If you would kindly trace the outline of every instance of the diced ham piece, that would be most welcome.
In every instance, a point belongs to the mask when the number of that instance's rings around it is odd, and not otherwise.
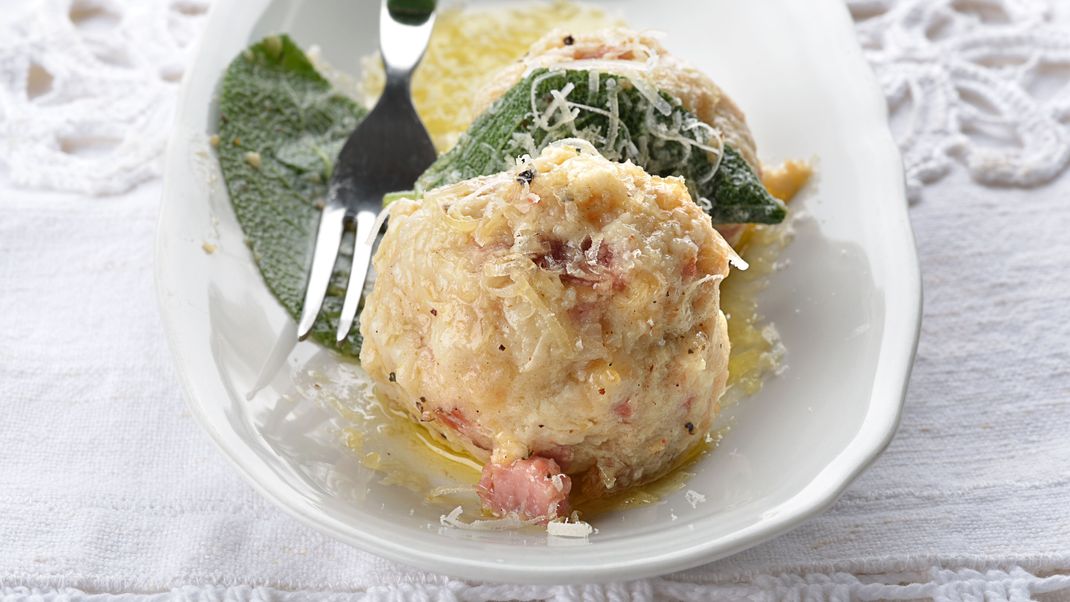
[[[478,447],[485,450],[490,450],[491,442],[486,436],[479,432],[479,429],[467,418],[462,410],[458,408],[454,408],[447,412],[440,408],[434,411],[434,418],[470,440]]]
[[[541,525],[554,518],[568,515],[568,498],[571,488],[570,478],[561,472],[559,465],[552,459],[536,456],[522,460],[517,460],[506,466],[490,463],[484,466],[481,479],[477,489],[483,507],[498,516],[514,513],[524,520],[537,519]]]

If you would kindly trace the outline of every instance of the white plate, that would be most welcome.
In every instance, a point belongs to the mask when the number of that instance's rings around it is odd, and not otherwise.
[[[884,101],[856,43],[848,14],[838,0],[741,2],[615,1],[607,4],[636,27],[666,30],[669,48],[712,75],[746,110],[764,159],[819,157],[817,188],[793,207],[807,216],[798,221],[796,241],[786,250],[791,266],[774,277],[760,308],[777,325],[788,350],[788,372],[771,380],[760,394],[731,409],[736,422],[719,449],[702,460],[687,488],[703,493],[706,501],[691,505],[680,490],[660,504],[602,516],[591,538],[562,547],[542,534],[460,532],[439,527],[440,507],[424,505],[409,489],[381,484],[339,441],[331,413],[302,394],[300,379],[309,365],[337,366],[331,355],[308,343],[300,344],[281,373],[252,399],[245,399],[276,338],[291,322],[267,290],[255,268],[204,145],[205,133],[215,130],[212,98],[225,65],[251,41],[274,32],[290,32],[301,45],[319,44],[334,65],[356,73],[359,56],[374,48],[377,3],[365,0],[256,0],[215,3],[198,55],[186,79],[166,164],[165,199],[159,228],[156,259],[158,294],[167,334],[192,411],[226,455],[259,491],[297,518],[331,536],[396,561],[466,578],[552,583],[638,578],[697,565],[742,550],[784,532],[824,509],[886,447],[896,428],[918,334],[921,296],[919,272],[906,210],[901,164],[887,126]],[[207,255],[203,241],[213,241],[220,250]]]

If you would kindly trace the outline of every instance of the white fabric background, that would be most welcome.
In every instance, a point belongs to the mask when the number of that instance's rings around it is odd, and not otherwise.
[[[1070,176],[1055,176],[1066,162],[1042,169],[1029,156],[1047,160],[1066,142],[1065,117],[1057,113],[1058,93],[1041,114],[1052,117],[1050,148],[1027,136],[1018,152],[1026,182],[1054,181],[1032,188],[980,186],[963,149],[955,150],[956,129],[928,129],[923,147],[946,150],[942,169],[915,172],[920,200],[911,209],[924,275],[926,303],[922,338],[901,428],[888,450],[829,511],[787,535],[734,557],[679,574],[634,583],[540,588],[468,583],[404,568],[322,537],[278,511],[245,485],[210,444],[186,410],[161,330],[152,284],[152,248],[161,187],[152,160],[104,176],[85,154],[67,171],[61,151],[52,167],[30,178],[18,157],[38,151],[25,135],[45,110],[10,93],[26,79],[22,51],[7,35],[0,38],[0,281],[0,590],[3,599],[84,599],[96,594],[191,600],[333,598],[468,600],[517,598],[566,600],[853,599],[1023,600],[1070,593],[1070,249]],[[64,77],[57,47],[45,51],[55,94],[37,99],[78,107],[77,87]],[[35,10],[67,10],[67,2],[20,2],[12,14],[22,29]],[[901,58],[885,53],[882,79],[891,92]],[[112,197],[43,191],[42,187],[99,192],[122,190],[137,180],[140,186]],[[158,63],[130,66],[131,95],[144,73],[158,74]],[[180,16],[155,14],[195,28],[198,3]],[[149,88],[158,104],[174,83],[162,77]],[[106,135],[97,121],[87,118],[82,127],[91,135]],[[180,61],[185,46],[179,43],[159,61]]]

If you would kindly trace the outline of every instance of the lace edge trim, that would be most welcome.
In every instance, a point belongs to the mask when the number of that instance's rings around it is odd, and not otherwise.
[[[611,600],[617,601],[668,600],[682,602],[713,600],[767,600],[804,599],[809,601],[832,600],[906,600],[930,599],[938,602],[982,599],[991,602],[1031,600],[1037,595],[1070,590],[1070,571],[1046,575],[1036,575],[1018,567],[1007,570],[978,571],[970,569],[947,570],[934,567],[927,572],[927,580],[903,581],[902,575],[890,574],[858,577],[845,573],[811,573],[803,575],[762,575],[748,582],[710,585],[660,578],[620,583],[561,586],[536,586],[501,584],[478,584],[446,579],[441,583],[405,583],[376,585],[350,591],[285,590],[272,587],[197,585],[186,585],[159,592],[119,593],[50,585],[5,585],[0,588],[0,601],[32,600],[39,602],[168,602],[173,600],[187,602],[286,602],[304,600],[331,602],[338,600],[390,600],[413,599],[433,601],[485,601],[515,599],[532,601]],[[0,583],[13,583],[15,579],[1,579]],[[28,578],[26,584],[40,579]]]

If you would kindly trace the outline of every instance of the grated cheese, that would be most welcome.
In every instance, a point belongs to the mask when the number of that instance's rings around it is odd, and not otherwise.
[[[712,165],[698,179],[698,183],[705,183],[714,177],[723,155],[724,141],[716,129],[693,116],[673,109],[665,98],[655,93],[661,105],[648,101],[643,117],[646,133],[635,137],[620,115],[619,91],[621,84],[633,86],[641,95],[649,83],[643,81],[643,75],[614,73],[605,80],[605,108],[580,102],[570,96],[575,89],[573,82],[567,82],[559,89],[548,89],[550,99],[543,107],[539,106],[540,88],[547,81],[561,74],[560,67],[555,65],[551,70],[531,78],[529,93],[530,114],[535,128],[546,132],[545,141],[565,137],[583,137],[605,150],[602,154],[613,161],[629,161],[641,165],[648,165],[654,151],[669,143],[677,144],[681,148],[680,155],[673,158],[675,165],[687,165],[694,149],[704,152]],[[607,117],[605,133],[593,126],[578,129],[576,123],[582,111]],[[601,85],[601,73],[588,71],[588,82],[596,81]],[[532,140],[522,148],[531,155]],[[661,115],[664,108],[669,108],[668,121]],[[593,86],[587,90],[588,99],[594,95]],[[708,199],[698,199],[698,203],[710,204]]]
[[[554,474],[551,478],[551,481],[554,488],[559,492],[563,491],[564,487],[564,479],[565,475],[563,473]]]
[[[463,512],[462,506],[456,506],[449,514],[440,516],[440,522],[442,526],[465,530],[480,531],[497,531],[514,530],[526,526],[537,524],[538,520],[521,520],[514,514],[498,519],[473,520],[465,523],[460,517]]]
[[[388,204],[381,209],[377,215],[369,234],[365,244],[370,243],[376,239],[383,225],[389,217],[390,211],[393,204]]]
[[[427,499],[432,499],[452,495],[474,493],[476,492],[476,486],[461,486],[451,487],[441,486],[433,488],[427,495]]]
[[[574,522],[552,521],[547,524],[547,533],[552,536],[562,537],[585,538],[589,536],[594,530],[590,524],[583,521]]]
[[[619,117],[619,107],[617,93],[617,80],[611,79],[606,81],[608,111],[609,113],[608,135],[606,145],[609,148],[616,148],[615,144],[617,136],[617,132],[621,125]]]

